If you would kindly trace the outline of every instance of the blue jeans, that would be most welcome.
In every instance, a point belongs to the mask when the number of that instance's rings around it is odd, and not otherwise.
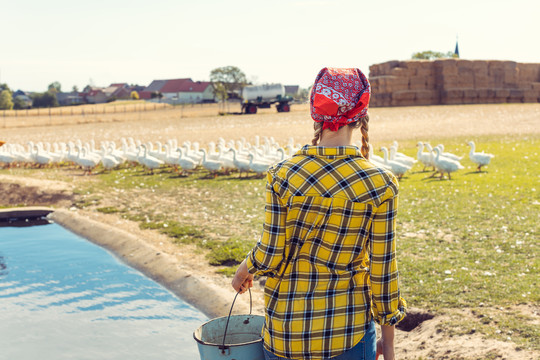
[[[364,335],[360,342],[352,348],[337,356],[330,358],[332,360],[375,360],[376,356],[376,332],[375,325],[374,321],[371,321],[369,328]],[[270,352],[264,348],[264,354],[266,360],[289,360],[289,359],[277,356]]]

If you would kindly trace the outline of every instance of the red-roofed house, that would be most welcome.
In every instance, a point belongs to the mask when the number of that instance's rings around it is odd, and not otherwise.
[[[155,80],[141,93],[145,99],[146,95],[155,92],[159,92],[163,95],[163,99],[161,101],[173,103],[191,103],[214,102],[215,98],[212,87],[210,82],[199,81],[195,82],[188,78],[181,79]]]

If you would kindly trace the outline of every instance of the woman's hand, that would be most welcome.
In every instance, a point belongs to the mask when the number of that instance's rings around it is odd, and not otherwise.
[[[381,328],[382,336],[377,342],[377,349],[376,351],[378,360],[379,355],[383,355],[384,360],[395,360],[394,345],[394,326],[386,326],[382,325]]]
[[[238,292],[242,294],[246,291],[253,286],[253,274],[249,273],[247,268],[246,259],[240,265],[237,270],[235,275],[232,281],[232,287]]]

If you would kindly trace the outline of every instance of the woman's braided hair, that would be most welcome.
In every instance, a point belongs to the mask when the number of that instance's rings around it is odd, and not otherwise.
[[[314,125],[314,136],[312,140],[312,144],[313,146],[317,146],[321,138],[322,134],[323,126],[323,122],[316,122],[315,120]]]
[[[369,116],[367,115],[352,123],[347,125],[356,128],[360,128],[362,135],[362,140],[361,153],[365,158],[369,160],[369,137],[368,133],[369,129]],[[314,122],[314,136],[312,140],[312,145],[317,146],[320,141],[322,136],[323,122]]]
[[[365,159],[369,160],[369,137],[368,133],[369,129],[369,116],[367,115],[364,117],[360,118],[358,122],[360,123],[360,128],[362,135],[362,143],[361,152]]]

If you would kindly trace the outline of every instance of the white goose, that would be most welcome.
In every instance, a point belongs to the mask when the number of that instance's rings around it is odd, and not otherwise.
[[[210,173],[214,175],[214,177],[217,176],[217,172],[223,167],[223,165],[220,161],[214,160],[209,159],[205,148],[199,150],[200,153],[202,153],[202,165],[205,169],[209,170]]]
[[[392,154],[389,159],[396,160],[402,162],[406,164],[410,164],[410,166],[411,166],[418,161],[412,157],[409,156],[404,154],[405,153],[398,152],[399,145],[397,141],[395,139],[390,149],[391,154],[393,153],[393,157]],[[394,148],[394,151],[392,151],[392,148]]]
[[[75,163],[76,163],[84,169],[84,175],[88,174],[86,173],[91,173],[93,169],[97,166],[100,160],[93,157],[89,157],[87,154],[88,150],[84,147],[80,148],[81,147],[76,147],[79,151],[77,158],[75,159]]]
[[[257,161],[254,159],[255,157],[253,153],[248,154],[248,159],[250,160],[249,165],[250,170],[251,170],[259,175],[266,173],[266,172],[270,166],[270,163],[262,161]]]
[[[383,152],[384,156],[384,164],[390,167],[390,170],[399,178],[397,179],[401,179],[404,174],[409,170],[410,170],[410,167],[406,166],[405,164],[394,161],[388,159],[388,152],[387,148],[383,147],[381,147],[381,151]]]
[[[425,171],[425,168],[429,166],[434,168],[432,169],[435,170],[435,166],[433,162],[433,158],[432,153],[428,152],[423,152],[424,145],[422,142],[418,142],[416,146],[418,147],[417,158],[424,166],[423,170],[421,171]]]
[[[218,159],[223,165],[223,167],[227,173],[236,168],[235,163],[234,165],[233,157],[228,151],[224,151],[224,145],[222,144],[218,144],[218,147],[217,145],[219,155]]]
[[[178,157],[175,152],[171,151],[170,143],[167,143],[163,145],[166,155],[163,160],[165,164],[166,164],[170,166],[177,166],[178,164]]]
[[[397,152],[397,148],[393,144],[390,148],[390,160],[396,161],[402,163],[409,167],[411,167],[418,161],[413,158]]]
[[[184,156],[183,151],[181,147],[179,147],[175,150],[179,153],[179,156],[177,160],[177,164],[181,167],[183,172],[185,173],[185,171],[195,169],[198,165],[198,163],[191,159]]]
[[[369,150],[369,162],[370,162],[374,165],[380,168],[385,168],[383,169],[391,170],[391,168],[384,163],[384,158],[382,158],[379,156],[374,154],[372,145],[370,144],[368,144]]]
[[[52,161],[52,157],[46,154],[43,150],[40,143],[39,145],[39,143],[34,146],[36,150],[33,154],[33,158],[35,162],[39,164],[40,168],[42,165],[46,165],[48,164]]]
[[[480,173],[481,171],[481,167],[489,164],[494,155],[482,152],[480,154],[479,152],[475,152],[475,144],[473,141],[469,141],[468,145],[472,148],[471,149],[469,153],[469,156],[470,160],[478,165],[477,169]]]
[[[458,162],[440,155],[441,151],[439,147],[434,147],[434,151],[436,154],[434,160],[435,166],[441,174],[440,179],[443,179],[444,173],[448,173],[448,178],[451,179],[450,173],[465,168]]]
[[[104,168],[109,170],[114,168],[118,166],[120,163],[117,158],[113,155],[112,154],[113,149],[111,146],[109,149],[109,153],[103,155],[100,161]]]
[[[147,152],[147,148],[145,144],[143,144],[139,147],[144,150],[143,155],[138,157],[138,161],[147,168],[150,169],[150,173],[153,174],[153,170],[159,168],[162,164],[163,166],[164,162],[154,157],[149,155]]]
[[[202,154],[198,153],[198,150],[194,151],[192,151],[190,142],[184,142],[183,147],[184,148],[183,153],[184,157],[190,158],[191,159],[196,162],[196,163],[201,164],[202,158]],[[194,148],[198,148],[198,144],[194,143],[197,144]]]
[[[18,144],[8,144],[5,146],[9,149],[6,151],[7,155],[13,156],[15,158],[13,162],[25,163],[29,163],[33,162],[33,160],[29,152],[26,151],[22,145]],[[3,161],[1,160],[0,160],[1,163]]]
[[[14,162],[16,161],[16,156],[12,155],[13,154],[9,151],[4,151],[6,152],[0,152],[0,163],[3,163],[8,165],[8,167]],[[8,148],[11,150],[11,147]],[[6,144],[6,148],[8,147]]]
[[[238,157],[237,150],[234,148],[230,148],[230,150],[229,151],[233,153],[233,163],[240,173],[240,177],[244,171],[245,172],[247,173],[250,171],[249,162],[247,159],[242,159]]]
[[[459,161],[464,158],[448,152],[444,152],[444,145],[442,144],[438,144],[437,147],[441,149],[440,150],[441,156],[443,156],[452,160]]]
[[[122,144],[122,155],[129,161],[133,163],[139,162],[138,161],[138,155],[136,151],[137,150],[135,150],[126,143],[128,142],[123,141]]]

